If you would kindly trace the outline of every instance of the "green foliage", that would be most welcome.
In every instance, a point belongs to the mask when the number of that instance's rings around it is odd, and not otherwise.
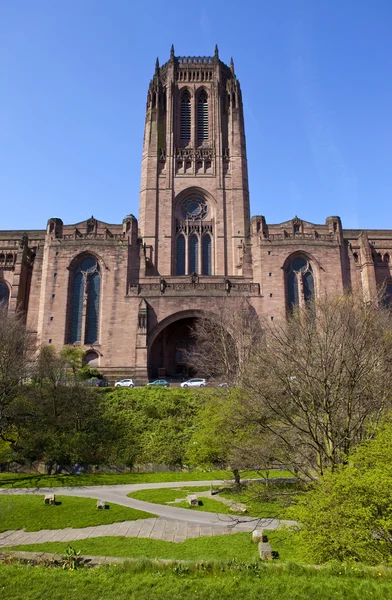
[[[78,372],[77,375],[83,379],[87,380],[93,378],[101,379],[102,377],[101,373],[95,368],[89,367],[88,365],[84,365]]]
[[[187,457],[190,464],[205,468],[210,468],[214,466],[226,466],[229,460],[231,451],[241,433],[235,426],[234,415],[238,408],[238,397],[236,391],[233,391],[229,394],[213,393],[208,397],[196,416],[194,431],[187,452]]]
[[[45,505],[43,495],[12,495],[0,495],[0,531],[24,529],[28,531],[38,531],[42,529],[61,529],[65,527],[78,528],[131,520],[143,519],[155,516],[149,513],[111,503],[109,510],[96,510],[96,500],[89,498],[83,498],[68,496],[56,496],[56,505]]]
[[[74,375],[82,368],[83,364],[84,353],[83,349],[69,345],[64,347],[60,352],[60,356],[62,360],[71,370]]]
[[[11,442],[7,441],[5,441],[0,438],[0,464],[2,463],[6,463],[10,462],[14,459],[15,455],[12,449]]]
[[[83,568],[84,564],[83,560],[80,556],[81,552],[76,550],[70,545],[68,545],[65,552],[62,556],[62,566],[63,570],[71,570],[73,571],[79,568]]]
[[[328,472],[305,493],[299,498],[298,503],[292,510],[292,516],[300,521],[301,527],[297,535],[304,557],[313,562],[322,563],[333,560],[344,561],[360,561],[367,564],[392,564],[392,420],[388,420],[384,425],[374,439],[366,441],[351,455],[349,464]]]
[[[168,389],[164,388],[121,389],[117,388],[105,395],[105,423],[110,422],[116,433],[110,444],[111,455],[109,460],[110,464],[128,464],[155,462],[159,464],[180,465],[185,464],[188,445],[194,429],[194,419],[203,401],[203,395],[195,391],[190,391],[179,388]]]

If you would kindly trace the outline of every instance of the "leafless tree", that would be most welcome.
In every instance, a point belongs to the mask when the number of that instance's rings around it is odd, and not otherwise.
[[[192,333],[193,342],[187,353],[187,362],[198,375],[209,378],[215,378],[227,383],[237,383],[241,378],[250,356],[261,341],[262,332],[257,315],[251,304],[246,299],[236,299],[228,301],[223,301],[218,299],[214,313],[209,313],[198,319]]]
[[[14,405],[18,398],[22,395],[21,386],[24,381],[31,376],[34,362],[34,340],[32,334],[26,330],[25,324],[21,316],[9,313],[6,308],[0,306],[0,438],[7,440],[10,433],[10,428],[13,423],[12,414]]]
[[[366,303],[352,295],[336,295],[318,299],[299,309],[286,320],[265,325],[265,343],[255,348],[251,355],[243,381],[242,419],[259,426],[260,436],[266,431],[280,442],[275,448],[278,459],[291,465],[293,469],[311,476],[342,462],[354,445],[366,437],[373,435],[381,415],[391,406],[392,372],[392,313],[378,302]]]

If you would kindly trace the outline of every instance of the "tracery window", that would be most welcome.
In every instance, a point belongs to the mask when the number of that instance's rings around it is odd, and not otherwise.
[[[199,95],[198,100],[198,139],[200,143],[209,139],[209,134],[208,111],[208,98],[206,93],[203,89]]]
[[[213,223],[211,211],[206,200],[202,197],[196,195],[192,195],[185,198],[177,208],[176,232],[177,236],[175,240],[174,249],[174,273],[177,275],[191,275],[191,274],[212,276],[213,272]]]
[[[186,142],[190,142],[191,138],[191,99],[190,95],[188,91],[184,91],[181,97],[180,120],[180,135],[181,141]]]
[[[182,215],[184,219],[191,221],[201,220],[205,218],[207,215],[208,210],[206,202],[202,199],[197,197],[191,197],[184,202],[182,206]]]
[[[98,342],[101,280],[100,267],[96,257],[88,256],[81,259],[77,265],[73,273],[71,304],[70,327],[70,343],[81,343],[90,344]]]
[[[314,297],[315,287],[312,266],[307,258],[303,257],[296,257],[290,263],[287,270],[287,293],[289,310],[292,311],[294,307],[303,305]]]
[[[0,307],[2,307],[8,309],[9,301],[9,289],[8,285],[4,282],[0,282]]]

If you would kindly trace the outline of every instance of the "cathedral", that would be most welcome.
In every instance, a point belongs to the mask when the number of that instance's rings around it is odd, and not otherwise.
[[[168,62],[160,66],[157,60],[153,77],[148,88],[142,158],[139,219],[127,214],[121,223],[106,223],[93,216],[75,224],[66,224],[58,217],[49,218],[45,230],[0,231],[0,303],[24,314],[28,329],[36,335],[37,344],[52,344],[59,350],[67,343],[84,349],[86,363],[97,368],[110,379],[128,376],[140,383],[155,377],[179,377],[187,375],[184,351],[189,344],[192,325],[200,315],[216,310],[217,297],[236,306],[239,298],[246,298],[260,317],[270,320],[281,318],[296,304],[302,305],[311,296],[348,289],[367,300],[384,284],[390,292],[391,273],[392,231],[344,229],[338,216],[329,216],[323,224],[313,224],[296,216],[282,223],[270,224],[261,216],[250,216],[245,130],[241,90],[232,59],[229,66],[220,60],[217,46],[213,56],[176,56],[172,46]]]

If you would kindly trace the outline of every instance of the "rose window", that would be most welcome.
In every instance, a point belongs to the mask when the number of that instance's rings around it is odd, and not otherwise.
[[[207,215],[208,210],[206,202],[202,199],[196,198],[189,198],[183,203],[182,208],[182,215],[184,219],[192,221],[200,220],[204,219]]]

